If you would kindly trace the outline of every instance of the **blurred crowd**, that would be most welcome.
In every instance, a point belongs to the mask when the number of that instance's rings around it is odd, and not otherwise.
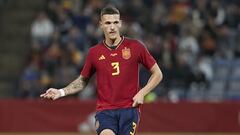
[[[0,9],[3,7],[6,2],[6,0],[0,0]]]
[[[31,50],[27,59],[26,65],[19,82],[19,96],[25,98],[36,98],[49,87],[62,88],[78,77],[84,64],[85,55],[90,47],[92,47],[103,39],[103,32],[98,28],[100,10],[107,4],[115,5],[120,11],[123,22],[122,35],[138,39],[142,41],[157,61],[164,75],[162,83],[151,93],[146,98],[147,102],[158,99],[169,101],[188,100],[195,100],[188,95],[191,89],[205,92],[211,87],[211,83],[214,78],[214,71],[213,62],[217,59],[224,59],[231,60],[240,56],[240,1],[236,0],[47,0],[45,9],[38,13],[32,23],[31,30]],[[94,99],[96,95],[96,84],[95,79],[92,79],[86,89],[82,92],[73,96],[83,99]],[[143,68],[141,68],[140,75],[140,82],[142,86],[148,81],[149,73]],[[203,96],[200,100],[205,100]]]

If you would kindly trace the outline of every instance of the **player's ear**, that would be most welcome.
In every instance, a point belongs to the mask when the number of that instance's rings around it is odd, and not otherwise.
[[[102,28],[102,22],[100,18],[99,23],[100,28]]]
[[[119,21],[119,26],[122,27],[122,20]]]

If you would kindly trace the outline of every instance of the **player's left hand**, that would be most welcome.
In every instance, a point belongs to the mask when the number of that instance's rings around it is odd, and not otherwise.
[[[144,96],[141,92],[141,89],[133,98],[133,102],[132,107],[137,107],[142,104],[144,103]]]

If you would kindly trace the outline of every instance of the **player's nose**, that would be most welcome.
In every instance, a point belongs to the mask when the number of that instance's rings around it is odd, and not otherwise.
[[[114,25],[112,23],[110,26],[111,31],[112,30],[114,30]]]

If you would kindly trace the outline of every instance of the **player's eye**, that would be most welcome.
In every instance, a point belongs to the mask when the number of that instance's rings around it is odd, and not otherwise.
[[[114,21],[114,24],[119,24],[119,21]]]
[[[106,22],[104,23],[108,25],[112,23],[108,21]]]

